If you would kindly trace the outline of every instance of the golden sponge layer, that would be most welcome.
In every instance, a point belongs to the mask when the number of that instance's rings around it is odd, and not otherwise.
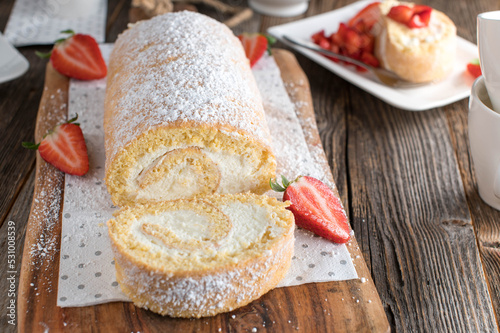
[[[117,279],[124,293],[132,299],[135,304],[161,314],[176,317],[203,317],[229,311],[247,304],[276,286],[288,271],[293,253],[294,233],[293,214],[286,209],[287,204],[268,197],[248,193],[233,195],[214,195],[210,197],[171,201],[122,208],[108,224],[109,232],[116,263]],[[181,225],[184,219],[192,226]]]
[[[171,200],[212,193],[265,192],[268,180],[274,176],[276,165],[259,90],[240,42],[225,25],[198,13],[181,12],[167,14],[137,23],[118,37],[110,57],[107,81],[104,121],[106,160],[106,184],[114,203],[119,206],[154,201]]]

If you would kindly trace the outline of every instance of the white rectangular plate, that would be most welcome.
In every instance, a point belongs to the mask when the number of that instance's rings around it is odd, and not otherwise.
[[[457,41],[457,56],[454,69],[447,78],[442,81],[413,88],[392,88],[379,83],[373,80],[368,73],[357,72],[354,67],[336,63],[315,52],[287,43],[294,49],[346,80],[393,106],[410,111],[420,111],[442,106],[469,97],[474,78],[466,72],[467,63],[478,57],[478,50],[476,45],[458,36]],[[287,35],[300,39],[309,40],[312,34],[324,29],[326,34],[329,35],[337,30],[340,22],[346,22],[365,6],[374,0],[363,0],[333,11],[301,20],[269,28],[267,32],[283,41],[282,36]]]

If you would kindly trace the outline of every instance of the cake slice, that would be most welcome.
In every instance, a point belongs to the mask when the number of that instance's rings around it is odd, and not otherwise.
[[[122,208],[115,214],[115,218],[108,222],[108,228],[115,259],[117,278],[122,290],[136,305],[163,315],[175,317],[203,317],[233,310],[249,303],[276,286],[289,269],[294,245],[294,215],[286,208],[288,204],[269,197],[247,193],[232,195],[213,195],[208,197],[161,202]]]

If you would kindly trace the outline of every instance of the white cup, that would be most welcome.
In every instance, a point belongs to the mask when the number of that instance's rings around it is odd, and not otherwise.
[[[492,11],[479,14],[477,18],[477,34],[480,62],[482,73],[485,78],[486,86],[494,111],[500,112],[500,11]]]
[[[291,17],[296,16],[302,14],[308,10],[309,0],[249,0],[248,3],[251,8],[260,13],[271,16],[284,17]]]
[[[491,104],[485,85],[485,80],[482,75],[473,83],[469,104],[468,127],[470,147],[472,155],[477,183],[480,197],[488,204],[494,208],[500,211],[500,114],[493,110]]]

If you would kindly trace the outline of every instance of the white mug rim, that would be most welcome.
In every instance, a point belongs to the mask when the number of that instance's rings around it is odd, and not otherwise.
[[[483,12],[483,13],[478,14],[478,18],[480,18],[484,20],[500,21],[500,10],[496,10],[496,11]]]
[[[472,94],[474,98],[478,100],[480,104],[480,106],[487,110],[487,111],[500,119],[500,114],[484,103],[482,99],[478,96],[478,91],[482,85],[485,91],[486,91],[485,79],[483,75],[480,75],[474,82],[472,86],[472,89],[471,94]]]

